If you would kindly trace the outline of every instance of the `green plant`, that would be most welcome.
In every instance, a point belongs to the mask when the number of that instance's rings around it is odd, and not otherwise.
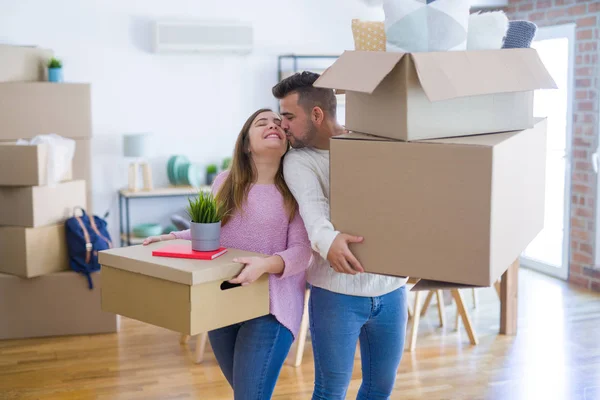
[[[189,204],[187,208],[187,212],[192,222],[197,223],[215,223],[221,221],[224,214],[221,204],[215,199],[212,193],[201,191],[197,197],[194,200],[188,199]]]
[[[232,159],[230,157],[226,157],[228,158],[223,159],[222,164],[222,170],[227,170],[229,167],[231,163]]]
[[[218,169],[216,164],[209,164],[206,170],[208,174],[214,174],[218,172]]]
[[[61,68],[62,66],[62,61],[59,60],[59,59],[52,57],[48,62],[48,68]]]

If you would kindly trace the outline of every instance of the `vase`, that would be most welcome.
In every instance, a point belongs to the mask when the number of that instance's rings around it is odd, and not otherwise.
[[[63,81],[63,77],[62,68],[48,68],[48,81],[51,82],[61,82]]]
[[[220,244],[221,222],[211,223],[199,223],[191,222],[190,228],[192,243],[192,250],[197,251],[213,251],[220,248]]]

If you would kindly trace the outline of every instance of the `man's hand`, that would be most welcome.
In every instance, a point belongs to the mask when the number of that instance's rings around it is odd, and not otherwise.
[[[351,243],[361,243],[364,238],[340,233],[335,238],[328,252],[327,259],[330,263],[333,269],[337,272],[354,275],[360,272],[364,272],[364,268],[362,266],[349,249],[348,244]]]
[[[255,257],[242,257],[233,259],[234,262],[245,264],[244,268],[238,275],[238,276],[230,280],[229,283],[245,286],[252,283],[261,277],[264,273],[272,273],[276,274],[282,272],[284,267],[283,259],[279,256],[272,256],[267,258]]]

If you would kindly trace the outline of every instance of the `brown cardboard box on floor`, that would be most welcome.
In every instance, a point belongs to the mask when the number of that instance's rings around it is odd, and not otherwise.
[[[53,56],[53,50],[30,46],[23,46],[4,44],[0,44],[0,60],[2,60],[0,67],[0,82],[46,81],[46,68],[48,60]]]
[[[0,84],[0,139],[7,140],[29,139],[38,135],[51,133],[70,138],[89,138],[92,134],[91,103],[91,88],[89,84],[73,83],[27,82],[5,82]]]
[[[0,143],[0,186],[40,186],[48,184],[47,168],[48,152],[48,147],[46,144],[30,145],[17,145],[14,143]],[[61,181],[68,181],[72,179],[72,166],[63,176]]]
[[[75,207],[86,207],[86,182],[81,180],[60,183],[54,186],[27,186],[22,187],[0,186],[0,222],[0,226],[37,227],[64,222],[68,218],[72,216]]]
[[[174,240],[167,243],[160,242],[145,246],[140,245],[107,250],[99,252],[99,259],[103,281],[102,298],[102,309],[107,311],[185,334],[193,335],[269,314],[269,291],[268,276],[264,276],[250,285],[227,288],[226,281],[237,275],[243,266],[232,261],[235,257],[264,255],[234,249],[230,249],[223,255],[211,261],[152,256],[152,251],[166,245],[179,244],[187,244],[191,246],[190,241]]]
[[[351,249],[367,272],[410,277],[475,286],[490,286],[499,278],[543,228],[546,172],[546,119],[537,121],[534,128],[528,130],[416,142],[405,142],[352,133],[331,139],[330,162],[330,199],[332,224],[341,232],[364,237],[364,243],[352,245]]]
[[[557,88],[555,83],[541,61],[535,49],[504,49],[487,51],[460,51],[405,54],[393,52],[347,51],[315,82],[315,86],[342,90],[346,92],[346,109],[345,126],[348,130],[405,141],[452,137],[527,129],[533,127],[533,91],[537,89]]]
[[[11,339],[71,335],[83,335],[103,333],[113,333],[118,331],[119,319],[117,315],[101,311],[100,301],[102,284],[100,273],[92,273],[94,289],[89,289],[86,277],[73,271],[63,271],[28,279],[10,275],[0,274],[0,339]]]
[[[67,250],[65,227],[63,223],[35,228],[11,227],[0,226],[0,272],[27,278],[43,275],[54,272],[65,270],[69,268],[68,249]]]

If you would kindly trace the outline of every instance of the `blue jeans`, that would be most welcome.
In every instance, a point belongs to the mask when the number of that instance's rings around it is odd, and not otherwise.
[[[293,334],[277,320],[273,315],[268,315],[208,332],[208,334],[212,348],[221,369],[227,380],[233,389],[235,400],[257,400],[270,399],[283,364],[293,342]]]
[[[394,386],[397,372],[404,349],[407,319],[406,290],[405,286],[380,297],[362,297],[339,294],[313,286],[309,300],[310,324],[315,366],[315,386],[312,400],[326,399],[330,400],[345,399],[347,390],[352,374],[356,344],[360,340],[362,371],[363,380],[357,396],[359,400],[389,399]]]

